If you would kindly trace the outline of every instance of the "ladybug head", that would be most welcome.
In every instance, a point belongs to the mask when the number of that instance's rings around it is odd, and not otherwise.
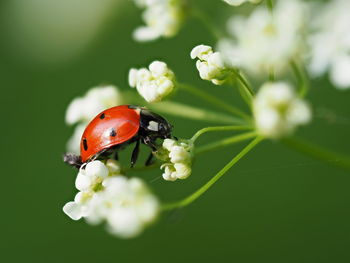
[[[142,109],[141,114],[141,126],[149,135],[153,135],[154,137],[163,138],[163,139],[168,138],[172,138],[172,134],[171,136],[173,126],[169,123],[162,117],[161,116],[150,111],[146,109]]]

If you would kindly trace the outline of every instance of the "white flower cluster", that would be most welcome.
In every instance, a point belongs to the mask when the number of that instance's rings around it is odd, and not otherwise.
[[[165,139],[162,146],[163,146],[164,153],[160,153],[163,155],[163,159],[168,161],[162,165],[160,169],[164,169],[163,178],[168,181],[174,181],[178,179],[186,179],[191,174],[192,158],[192,150],[193,146],[190,144],[183,141],[178,141],[171,139]]]
[[[83,97],[79,97],[73,100],[69,105],[67,109],[65,118],[68,125],[78,124],[75,130],[73,136],[69,140],[67,144],[67,151],[74,153],[80,153],[80,140],[84,130],[88,122],[100,112],[105,109],[122,104],[123,102],[122,94],[120,92],[115,86],[101,86],[90,89]]]
[[[230,5],[234,6],[238,6],[244,3],[249,2],[255,4],[257,4],[263,0],[222,0],[225,2],[229,4]]]
[[[299,0],[287,1],[277,1],[272,14],[266,7],[258,7],[251,13],[249,17],[235,16],[230,19],[228,23],[228,30],[234,39],[223,39],[218,43],[218,47],[223,56],[226,60],[225,62],[234,67],[239,67],[257,76],[267,76],[272,70],[277,74],[284,72],[291,60],[297,57],[303,51],[304,43],[303,32],[307,22],[307,6]]]
[[[75,197],[74,201],[68,203],[63,207],[63,211],[74,220],[78,220],[84,217],[90,224],[95,224],[103,222],[107,222],[109,232],[123,238],[128,238],[136,236],[142,231],[145,226],[154,221],[158,213],[159,205],[157,198],[151,193],[141,179],[137,178],[133,178],[129,179],[120,174],[120,168],[118,162],[109,159],[105,164],[100,161],[95,161],[88,163],[85,167],[80,169],[76,179],[76,188],[80,191]]]
[[[183,0],[135,0],[135,3],[141,8],[146,8],[142,15],[142,17],[146,25],[139,27],[134,31],[133,35],[134,39],[141,42],[154,40],[160,37],[171,37],[175,35],[179,30],[183,21],[185,16],[183,6]]]
[[[160,101],[172,92],[175,86],[175,76],[173,72],[169,69],[165,62],[158,61],[154,61],[149,65],[149,69],[145,68],[137,69],[132,68],[129,72],[129,85],[136,88],[138,92],[146,101],[151,103]]]
[[[277,82],[273,83],[271,82],[263,85],[254,99],[253,104],[253,109],[256,128],[261,135],[270,138],[277,138],[288,135],[293,132],[298,125],[307,124],[311,119],[311,111],[307,103],[298,97],[291,86],[283,82]]]
[[[192,59],[199,58],[196,62],[196,66],[202,79],[212,81],[213,84],[219,85],[223,84],[227,78],[228,74],[228,69],[225,67],[223,59],[219,52],[213,52],[212,47],[205,45],[198,45],[192,49],[190,55]]]
[[[335,0],[321,6],[317,11],[312,24],[312,33],[310,38],[311,58],[311,62],[309,66],[310,73],[313,77],[317,77],[329,70],[330,74],[330,78],[333,84],[340,89],[350,88],[350,17],[349,13],[350,7],[350,0]]]

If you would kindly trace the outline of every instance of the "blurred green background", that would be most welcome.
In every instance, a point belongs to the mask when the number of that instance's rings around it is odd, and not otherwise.
[[[65,109],[73,98],[84,94],[88,88],[104,83],[112,83],[123,89],[128,89],[127,76],[129,68],[148,65],[154,58],[166,61],[181,81],[191,83],[211,92],[233,104],[241,104],[237,94],[227,87],[214,87],[200,79],[188,54],[194,45],[204,43],[214,45],[214,40],[200,23],[190,19],[176,38],[144,44],[135,43],[131,37],[132,30],[142,23],[139,10],[129,1],[106,0],[100,1],[67,1],[13,0],[0,3],[0,66],[2,127],[1,132],[2,194],[1,217],[1,262],[239,262],[309,262],[350,262],[349,242],[350,238],[350,177],[348,173],[295,152],[278,143],[264,142],[224,176],[214,187],[189,207],[163,215],[158,222],[136,239],[121,240],[106,233],[102,227],[92,227],[82,221],[73,222],[62,211],[62,206],[75,196],[74,182],[76,171],[63,164],[61,158],[66,142],[73,130],[64,124]],[[350,153],[349,143],[350,123],[349,92],[341,92],[332,87],[326,79],[315,81],[309,97],[314,106],[315,118],[311,125],[298,131],[300,136],[340,152]],[[157,194],[165,201],[177,200],[189,194],[203,184],[242,148],[242,144],[205,154],[196,160],[193,175],[187,180],[173,183],[157,180],[162,172],[155,170],[140,174]],[[225,18],[234,10],[220,1],[202,0],[197,2],[218,25],[223,25]],[[189,137],[198,129],[209,124],[166,116],[175,126],[175,134],[179,137]],[[180,91],[175,100],[202,107],[209,106]],[[211,134],[199,139],[203,143],[225,134]],[[331,164],[338,160],[329,160]]]

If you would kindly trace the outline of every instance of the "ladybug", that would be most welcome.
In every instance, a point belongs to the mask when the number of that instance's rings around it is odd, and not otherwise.
[[[121,105],[104,110],[98,114],[86,127],[81,138],[80,147],[80,156],[68,153],[64,155],[64,162],[74,167],[79,168],[83,165],[91,161],[98,159],[107,159],[114,153],[114,159],[118,160],[118,151],[124,148],[128,145],[135,142],[135,146],[131,158],[131,168],[136,162],[139,154],[140,142],[146,145],[154,151],[158,150],[157,149],[156,139],[161,139],[172,138],[171,132],[173,126],[167,122],[164,118],[157,114],[152,112],[145,108],[131,105]],[[146,166],[151,163],[153,155],[152,151],[146,162]]]

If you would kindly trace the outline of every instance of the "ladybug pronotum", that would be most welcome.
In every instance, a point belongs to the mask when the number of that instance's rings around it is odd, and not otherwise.
[[[118,151],[128,145],[135,142],[135,146],[131,158],[131,166],[133,166],[137,160],[139,151],[140,143],[147,145],[154,151],[157,149],[156,140],[159,139],[171,138],[172,125],[167,122],[164,118],[159,115],[152,112],[145,108],[131,105],[121,105],[104,110],[98,114],[86,127],[81,139],[80,146],[80,156],[68,153],[64,155],[64,161],[72,166],[79,168],[84,164],[97,159],[106,159],[113,154],[115,159],[118,159]],[[146,166],[150,164],[153,156],[151,153],[146,162]]]

